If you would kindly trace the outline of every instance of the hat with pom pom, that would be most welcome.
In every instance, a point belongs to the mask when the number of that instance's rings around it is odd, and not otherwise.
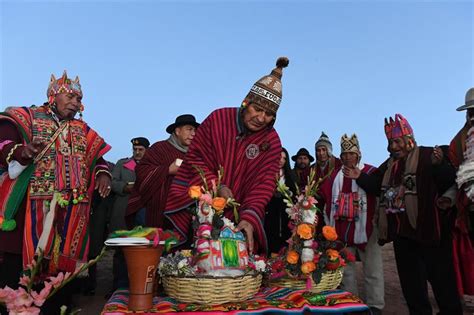
[[[289,62],[288,58],[284,57],[279,57],[276,63],[276,66],[269,75],[264,76],[255,83],[247,95],[242,105],[244,107],[252,103],[256,104],[258,107],[275,115],[281,102],[282,94],[282,86],[281,81],[283,69],[288,66]]]

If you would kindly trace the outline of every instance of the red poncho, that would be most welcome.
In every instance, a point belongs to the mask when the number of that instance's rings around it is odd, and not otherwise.
[[[163,212],[165,208],[167,197],[174,175],[169,174],[169,165],[177,159],[184,159],[185,153],[180,151],[173,146],[166,140],[154,144],[147,150],[145,155],[135,169],[137,178],[135,186],[137,189],[132,193],[127,210],[127,215],[134,213],[144,206],[146,209],[146,226],[157,227],[163,227]]]
[[[456,203],[458,213],[454,230],[453,231],[453,254],[456,277],[459,293],[470,295],[474,294],[474,253],[473,244],[470,239],[467,224],[469,220],[468,209],[471,203],[462,186],[458,191]],[[464,162],[464,153],[466,149],[467,134],[471,126],[465,124],[451,142],[449,148],[449,159],[456,169]]]
[[[241,204],[239,208],[239,219],[248,221],[254,227],[255,252],[264,252],[267,247],[263,224],[266,206],[274,191],[276,178],[282,148],[278,134],[273,127],[254,133],[244,133],[241,118],[240,108],[222,108],[211,113],[200,126],[183,163],[171,186],[166,205],[165,215],[184,239],[182,243],[186,242],[188,233],[191,228],[191,214],[185,209],[194,202],[188,195],[188,187],[192,185],[202,185],[201,179],[192,165],[202,168],[209,183],[216,178],[220,165],[224,170],[223,184],[230,188],[237,202]],[[230,219],[234,219],[232,209],[225,209],[225,216]]]

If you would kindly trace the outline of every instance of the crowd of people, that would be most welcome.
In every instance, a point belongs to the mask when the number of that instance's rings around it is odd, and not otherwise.
[[[65,72],[58,80],[52,75],[47,92],[48,101],[40,106],[7,108],[0,116],[0,286],[17,287],[22,270],[30,263],[41,248],[45,254],[44,273],[52,275],[60,271],[73,272],[79,264],[98,254],[106,233],[141,225],[175,230],[180,236],[179,248],[190,247],[193,239],[192,217],[189,209],[194,203],[187,193],[188,187],[201,184],[200,169],[209,182],[216,180],[219,169],[223,167],[225,174],[218,189],[219,197],[234,197],[239,203],[237,228],[246,234],[249,252],[270,255],[281,252],[290,236],[289,222],[283,197],[276,189],[277,181],[284,182],[294,195],[305,189],[312,169],[318,185],[319,228],[324,224],[334,226],[339,237],[362,263],[367,304],[374,314],[381,314],[385,305],[382,254],[381,246],[392,241],[401,286],[410,314],[432,314],[426,283],[431,284],[441,314],[462,314],[462,294],[474,295],[473,203],[465,191],[472,182],[456,185],[457,170],[471,162],[464,153],[469,149],[469,130],[474,124],[474,87],[467,92],[464,105],[457,109],[467,112],[465,124],[449,146],[426,147],[418,145],[408,120],[399,114],[385,121],[384,128],[388,143],[389,157],[379,167],[365,163],[357,135],[343,134],[340,139],[340,156],[334,156],[331,139],[323,131],[314,146],[315,157],[304,147],[291,157],[295,167],[290,167],[290,154],[283,148],[274,125],[282,98],[282,74],[289,61],[281,56],[272,72],[256,81],[239,107],[216,109],[200,124],[192,114],[179,115],[166,129],[170,138],[151,144],[144,136],[131,139],[133,156],[121,159],[114,164],[106,161],[103,156],[111,147],[82,120],[82,92],[79,78],[70,79]],[[113,262],[113,290],[128,285],[127,269],[121,250],[115,250]],[[348,263],[345,267],[342,288],[358,295],[355,263]],[[53,301],[43,306],[45,314],[57,313],[57,305]],[[225,216],[235,220],[233,209],[225,209]],[[93,280],[87,292],[94,294]]]

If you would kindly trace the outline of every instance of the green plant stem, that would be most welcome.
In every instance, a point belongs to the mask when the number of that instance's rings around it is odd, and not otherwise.
[[[105,253],[106,252],[106,248],[105,245],[102,249],[100,254],[95,258],[91,260],[90,260],[85,264],[81,266],[78,272],[74,272],[70,277],[62,282],[61,283],[58,287],[54,288],[52,292],[51,291],[47,298],[48,299],[54,295],[58,291],[63,287],[74,279],[85,270],[96,263],[97,263],[98,259],[99,261]]]

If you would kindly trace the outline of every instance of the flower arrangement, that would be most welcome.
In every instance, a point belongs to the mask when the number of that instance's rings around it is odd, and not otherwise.
[[[334,228],[330,226],[324,226],[321,233],[315,233],[319,222],[317,214],[320,210],[317,206],[316,192],[320,183],[315,181],[315,171],[311,170],[306,187],[302,193],[298,192],[298,195],[294,201],[288,188],[284,183],[278,182],[277,187],[278,191],[282,194],[287,205],[286,211],[291,221],[292,229],[292,237],[287,241],[289,245],[288,249],[278,257],[272,260],[271,265],[271,279],[277,279],[287,275],[293,278],[307,280],[307,286],[311,286],[311,279],[316,283],[320,282],[324,272],[335,270],[345,265],[345,259],[352,259],[349,251],[346,251],[344,246],[341,242],[337,240],[337,234]]]
[[[199,269],[198,265],[196,264],[198,259],[197,256],[193,256],[192,250],[180,250],[162,257],[159,264],[158,271],[161,277],[172,275],[174,276],[193,277],[203,274],[203,271]],[[258,255],[250,255],[249,258],[247,267],[242,274],[255,273],[253,272],[262,273],[266,273],[270,271],[266,258]]]
[[[19,281],[20,287],[15,290],[7,286],[0,288],[0,304],[4,304],[10,314],[22,314],[35,315],[40,314],[40,308],[44,303],[48,299],[58,292],[63,287],[99,260],[105,254],[105,246],[96,258],[91,260],[77,268],[73,273],[69,272],[63,273],[62,271],[55,276],[45,276],[41,272],[44,253],[40,248],[37,256],[33,261],[31,265],[28,265]],[[61,314],[65,314],[66,310],[65,305],[61,309]],[[40,291],[33,290],[38,287]]]
[[[223,168],[219,167],[217,180],[212,180],[209,186],[202,169],[194,166],[203,181],[203,186],[191,186],[188,191],[189,196],[196,202],[195,207],[191,210],[193,218],[194,242],[194,250],[185,250],[169,255],[161,259],[159,270],[160,274],[165,275],[194,276],[198,275],[225,276],[233,276],[242,275],[252,271],[262,272],[267,269],[266,261],[261,257],[248,254],[244,236],[242,232],[237,230],[233,222],[224,216],[224,208],[232,207],[235,220],[238,221],[237,207],[240,205],[232,198],[225,199],[218,194],[224,174]]]
[[[226,199],[218,195],[219,189],[223,187],[222,180],[224,176],[224,171],[221,165],[218,171],[217,182],[214,180],[211,181],[211,187],[209,187],[204,171],[200,168],[194,165],[193,166],[201,177],[203,184],[202,186],[191,186],[188,191],[189,196],[196,201],[196,206],[192,211],[195,220],[193,220],[193,227],[196,232],[199,225],[209,223],[214,227],[212,236],[215,240],[218,236],[218,232],[225,222],[224,221],[224,209],[229,206],[233,207],[233,211],[235,220],[237,223],[239,220],[237,208],[240,204],[235,201],[235,199],[231,198]]]

